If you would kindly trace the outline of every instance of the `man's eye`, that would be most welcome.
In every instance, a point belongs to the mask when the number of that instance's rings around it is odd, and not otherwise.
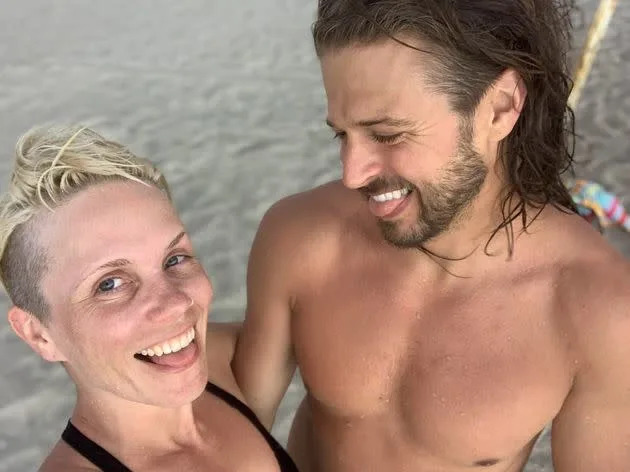
[[[114,277],[103,280],[99,283],[98,288],[98,292],[110,292],[114,291],[119,288],[123,284],[122,279],[118,277]]]
[[[398,141],[402,135],[402,133],[396,133],[398,134],[386,135],[373,135],[372,138],[377,142],[387,144],[392,144]]]
[[[334,139],[341,139],[345,138],[346,134],[347,133],[343,132],[339,131],[341,132],[335,132],[333,138]]]
[[[180,255],[175,255],[170,257],[166,260],[165,265],[166,268],[174,266],[180,264],[190,256]]]

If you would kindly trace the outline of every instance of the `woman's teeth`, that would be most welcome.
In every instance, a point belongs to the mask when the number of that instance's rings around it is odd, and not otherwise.
[[[195,333],[194,328],[191,327],[186,333],[171,339],[163,343],[155,345],[141,351],[139,354],[150,357],[155,356],[163,356],[161,355],[177,352],[189,345],[195,337]]]

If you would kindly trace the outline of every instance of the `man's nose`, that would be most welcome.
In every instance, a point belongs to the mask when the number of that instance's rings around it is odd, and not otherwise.
[[[343,167],[343,182],[346,187],[352,189],[358,189],[366,186],[378,176],[383,174],[383,163],[382,159],[369,144],[362,143],[355,139],[354,140],[348,137],[341,150],[341,159]]]

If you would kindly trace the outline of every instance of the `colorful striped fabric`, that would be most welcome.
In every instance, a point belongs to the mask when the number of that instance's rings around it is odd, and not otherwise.
[[[581,180],[576,180],[569,188],[573,200],[577,207],[580,214],[590,222],[594,223],[598,223],[601,228],[605,228],[614,225],[619,226],[630,232],[630,219],[620,199],[605,189],[599,184],[593,181]]]

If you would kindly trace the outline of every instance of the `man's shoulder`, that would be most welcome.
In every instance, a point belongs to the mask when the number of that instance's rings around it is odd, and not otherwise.
[[[587,249],[561,264],[557,274],[558,315],[562,317],[563,323],[572,344],[590,362],[597,358],[603,359],[617,357],[612,353],[625,346],[630,346],[627,340],[630,339],[630,261],[606,242],[599,247]]]
[[[337,238],[341,234],[348,231],[350,226],[357,220],[356,216],[360,201],[360,197],[357,192],[353,192],[347,189],[338,181],[333,181],[308,190],[287,196],[275,202],[264,214],[258,230],[258,238],[279,242],[284,248],[288,243],[292,246],[301,245],[326,244]]]
[[[347,251],[349,247],[363,238],[365,220],[361,212],[361,195],[345,188],[340,182],[330,182],[306,191],[288,196],[274,203],[264,214],[256,233],[250,254],[250,268],[261,267],[260,277],[277,276],[282,279],[289,280],[292,285],[300,286],[306,283],[311,284],[339,262],[340,255]]]
[[[358,200],[358,193],[345,188],[340,181],[332,181],[313,188],[287,196],[277,201],[270,207],[265,216],[271,214],[288,221],[294,221],[301,218],[308,220],[314,218],[333,221],[341,219],[345,213],[355,211]]]
[[[573,332],[576,337],[582,337],[587,333],[591,333],[586,341],[599,342],[594,333],[605,335],[612,326],[621,327],[630,320],[630,262],[604,237],[578,215],[548,208],[540,219],[534,223],[530,238],[525,238],[524,242],[528,256],[532,256],[533,266],[539,268],[533,272],[539,275],[537,287],[542,287],[554,307],[555,316],[567,332]]]
[[[561,294],[567,294],[581,305],[600,302],[600,298],[614,295],[622,296],[626,293],[630,279],[630,262],[608,240],[577,214],[552,209],[548,209],[539,228],[534,231],[534,236],[529,243],[528,248],[539,261],[544,259],[544,265],[553,276],[555,285]]]
[[[589,256],[577,257],[573,260],[567,261],[560,265],[558,273],[558,288],[563,298],[573,309],[583,308],[591,311],[606,312],[613,308],[617,307],[619,303],[626,304],[630,312],[630,263],[623,255],[610,253],[606,251],[600,251]]]
[[[610,306],[614,301],[626,301],[630,296],[630,261],[604,237],[576,216],[565,218],[557,231],[554,245],[557,253],[558,285],[564,295],[570,296],[578,305],[593,309],[597,307],[604,309],[604,303]]]

